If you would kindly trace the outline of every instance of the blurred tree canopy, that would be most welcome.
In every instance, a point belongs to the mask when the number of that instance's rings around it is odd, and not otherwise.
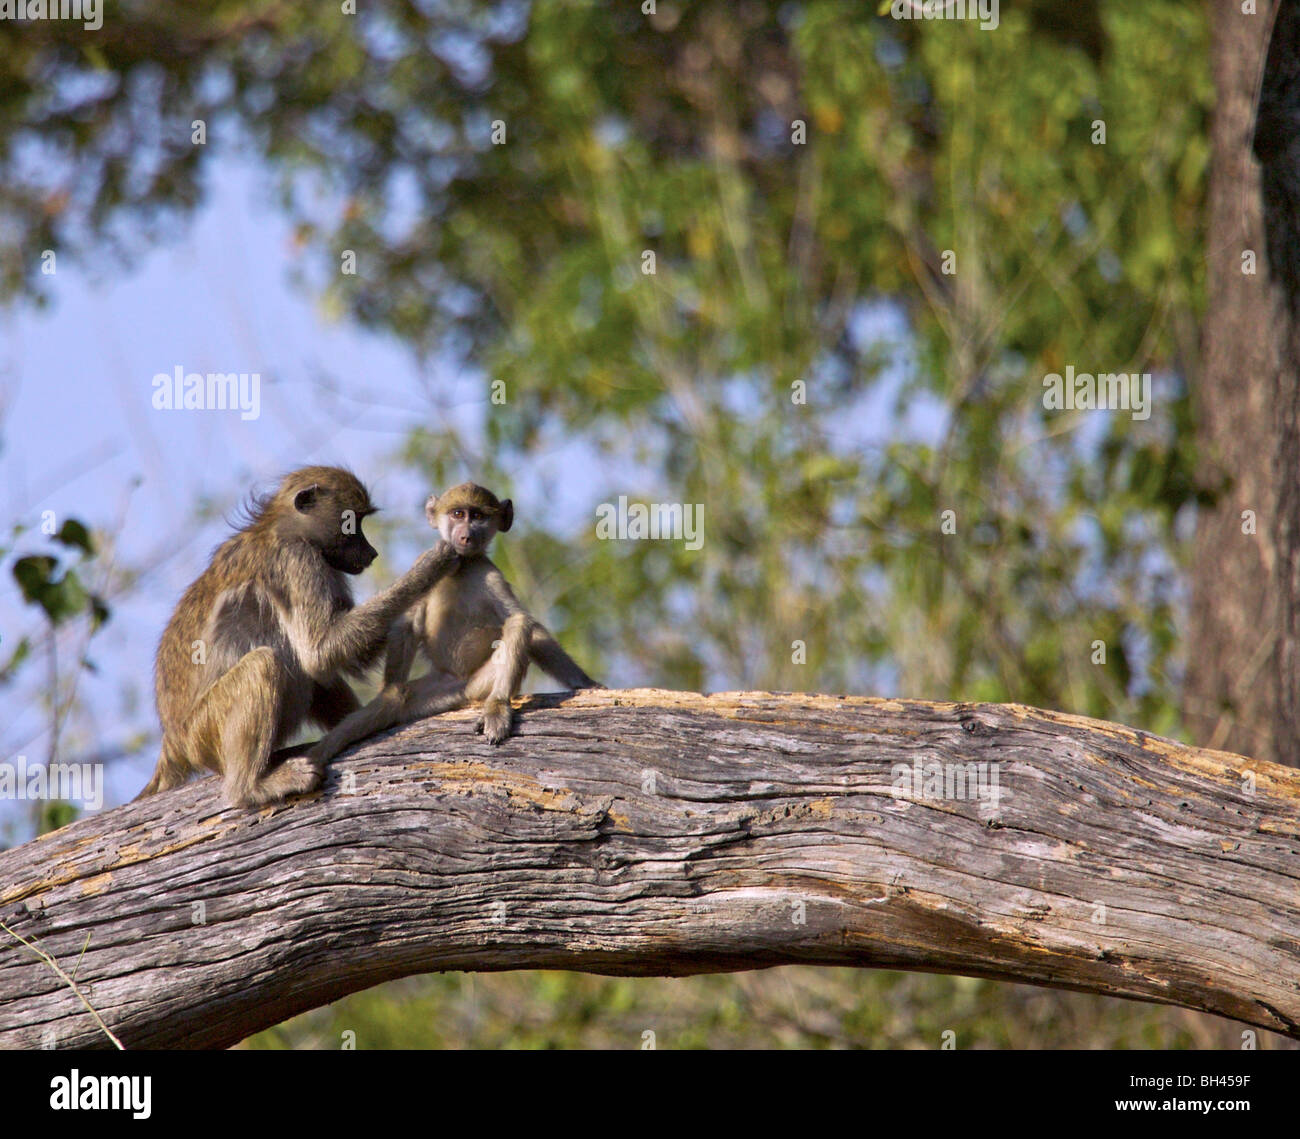
[[[490,478],[561,435],[579,435],[632,465],[625,486],[591,486],[592,505],[615,493],[704,504],[707,540],[699,553],[660,543],[589,543],[555,608],[616,676],[660,683],[864,691],[1034,702],[1172,730],[1177,679],[1180,514],[1194,496],[1186,395],[1201,300],[1206,119],[1211,100],[1204,12],[1181,3],[1083,5],[1072,23],[1043,6],[1003,11],[995,35],[971,21],[899,21],[841,1],[640,3],[427,0],[347,5],[121,3],[93,34],[65,22],[0,25],[0,261],[7,290],[39,293],[41,250],[130,252],[142,232],[160,235],[197,201],[232,145],[253,145],[273,163],[310,266],[307,281],[360,321],[390,329],[420,352],[453,351],[505,385],[485,421]],[[1155,412],[1149,420],[1044,411],[1041,378],[1072,363],[1078,371],[1153,372]],[[439,486],[460,450],[446,432],[418,432],[406,452]],[[520,545],[520,565],[564,556],[537,534]],[[356,275],[340,273],[342,250],[355,251]],[[955,511],[955,533],[941,533],[942,511]]]
[[[517,498],[534,527],[500,552],[526,598],[548,577],[564,584],[540,611],[607,682],[854,692],[1033,703],[1176,732],[1187,541],[1197,494],[1187,388],[1195,379],[1204,284],[1204,201],[1211,88],[1206,12],[1181,1],[1003,4],[996,33],[972,21],[892,20],[888,7],[831,0],[368,0],[360,5],[119,0],[92,34],[69,22],[0,23],[0,282],[6,294],[41,298],[41,254],[124,258],[179,225],[236,147],[265,156],[296,229],[304,283],[338,312],[394,333],[423,357],[449,353],[483,372],[484,438],[467,442],[444,427],[414,430],[402,453],[436,487],[461,474],[466,449],[482,458],[478,476]],[[553,535],[516,476],[530,457],[577,437],[619,473],[569,488],[592,506],[618,498],[703,504],[704,548]],[[1045,410],[1042,377],[1072,365],[1078,372],[1151,372],[1151,418]]]

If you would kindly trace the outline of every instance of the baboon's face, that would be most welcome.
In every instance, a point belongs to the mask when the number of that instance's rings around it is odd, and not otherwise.
[[[472,557],[485,553],[496,532],[509,529],[513,519],[513,508],[510,500],[498,501],[485,490],[472,484],[464,484],[449,491],[441,497],[431,496],[426,505],[426,516],[429,522],[456,551],[461,557]]]
[[[363,535],[359,520],[355,534],[346,536],[338,544],[322,548],[322,554],[328,564],[335,569],[348,574],[359,574],[369,567],[377,556],[377,552]]]
[[[362,526],[364,518],[375,510],[362,483],[346,472],[326,468],[308,484],[293,492],[292,508],[301,531],[321,552],[323,558],[331,568],[349,574],[359,574],[369,567],[378,554],[365,537]]]

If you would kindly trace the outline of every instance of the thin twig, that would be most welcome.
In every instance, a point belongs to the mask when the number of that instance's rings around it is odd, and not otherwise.
[[[77,986],[74,981],[58,964],[50,955],[12,930],[4,923],[0,921],[0,929],[9,934],[29,949],[54,970],[59,977],[68,985],[85,1006],[101,1029],[119,1050],[125,1050],[124,1045],[107,1026],[102,1018]]]

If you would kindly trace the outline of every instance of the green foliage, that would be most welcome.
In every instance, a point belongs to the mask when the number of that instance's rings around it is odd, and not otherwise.
[[[51,625],[55,627],[72,618],[85,613],[90,619],[92,632],[97,630],[109,617],[111,611],[102,597],[86,588],[76,567],[50,555],[26,555],[14,561],[11,571],[25,601],[40,608]],[[90,534],[84,524],[75,519],[67,519],[58,532],[53,535],[55,541],[79,551],[87,558],[93,558],[95,550]]]
[[[749,973],[679,978],[624,979],[545,971],[492,974],[453,973],[400,981],[337,1001],[251,1038],[244,1046],[254,1049],[339,1048],[346,1042],[359,1049],[482,1048],[542,1049],[549,1048],[625,1049],[758,1048],[940,1048],[946,1031],[954,1032],[956,1048],[1077,1048],[1192,1049],[1241,1047],[1240,1027],[1225,1020],[1113,998],[1067,993],[971,978],[846,969],[788,967]],[[1275,1041],[1264,1033],[1261,1048]]]
[[[60,800],[50,800],[41,803],[36,828],[38,834],[45,834],[58,829],[75,820],[79,816],[80,811],[76,804]]]
[[[50,637],[68,621],[83,616],[88,619],[90,636],[94,635],[111,616],[110,607],[102,596],[85,585],[83,578],[97,551],[89,529],[80,520],[68,518],[50,538],[76,555],[32,554],[17,557],[11,564],[10,571],[21,592],[24,601],[38,609],[47,623]],[[0,685],[10,684],[31,657],[33,646],[31,636],[22,636],[0,661]],[[26,532],[23,526],[14,526],[10,545],[0,546],[0,561],[5,560],[12,551],[12,544]],[[89,659],[82,659],[81,667],[94,668]]]
[[[57,658],[54,641],[63,625],[78,618],[86,619],[86,640],[95,635],[112,614],[106,600],[97,592],[86,587],[84,580],[98,553],[88,526],[76,519],[68,517],[50,539],[67,550],[68,554],[30,554],[15,558],[10,569],[25,602],[39,610],[47,626],[45,638],[54,679],[44,697],[50,706],[54,740],[58,739],[58,727],[66,708],[60,697],[59,678],[54,663]],[[39,802],[33,819],[36,835],[52,832],[77,818],[80,810],[75,804],[59,800]],[[23,636],[0,662],[0,686],[11,684],[31,658],[34,645],[31,636]],[[77,657],[77,668],[94,672],[95,665],[82,653]],[[20,525],[12,529],[12,540],[16,540],[27,531]],[[0,547],[0,562],[12,552],[12,546]]]

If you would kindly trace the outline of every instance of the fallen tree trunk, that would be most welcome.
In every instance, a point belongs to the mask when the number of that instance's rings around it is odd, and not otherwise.
[[[527,700],[517,737],[494,749],[469,731],[469,712],[425,721],[375,739],[336,761],[323,793],[261,811],[223,809],[213,779],[79,821],[0,855],[0,923],[0,984],[0,1046],[109,1045],[88,1004],[127,1047],[222,1047],[295,1014],[388,979],[425,971],[559,968],[620,975],[684,975],[798,963],[915,969],[1005,979],[1173,1004],[1211,1012],[1300,1038],[1300,771],[1186,746],[1109,723],[1022,707],[752,693],[712,695],[633,689]],[[16,936],[50,954],[79,992]]]

